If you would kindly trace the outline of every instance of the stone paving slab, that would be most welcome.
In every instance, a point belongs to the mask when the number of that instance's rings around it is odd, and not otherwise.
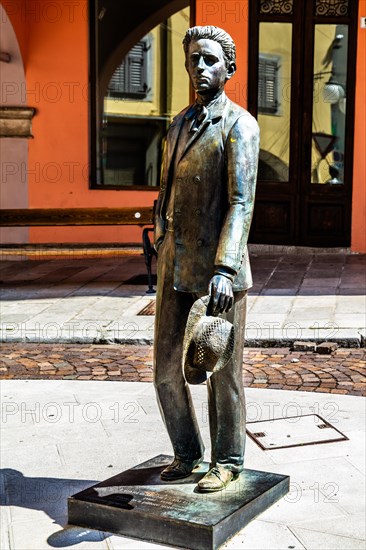
[[[151,383],[75,381],[71,380],[4,380],[1,384],[2,402],[4,407],[1,454],[2,482],[0,486],[1,546],[3,550],[63,548],[75,548],[115,550],[156,550],[166,548],[161,546],[67,525],[67,496],[93,485],[160,453],[171,454],[170,444],[158,410],[154,389]],[[363,549],[365,544],[364,502],[365,432],[365,415],[364,400],[353,396],[248,388],[246,392],[248,420],[269,420],[278,416],[293,417],[294,413],[307,414],[316,411],[349,437],[347,441],[263,452],[251,439],[247,438],[246,467],[291,476],[291,489],[289,494],[251,523],[224,546],[222,550],[266,550]],[[207,411],[207,392],[204,386],[191,387],[199,425],[204,441],[207,445],[206,461],[210,453]]]
[[[154,335],[154,316],[142,316],[138,313],[153,300],[154,296],[146,294],[146,286],[129,284],[131,277],[145,274],[144,257],[135,254],[112,258],[101,258],[13,261],[3,261],[0,269],[1,289],[1,309],[0,342],[65,343],[109,343],[152,344]],[[344,347],[361,347],[365,346],[366,322],[366,255],[334,254],[251,254],[254,285],[249,291],[246,341],[248,346],[289,346],[296,340],[333,341]]]
[[[67,345],[3,344],[0,362],[0,378],[7,379],[104,380],[115,381],[152,382],[153,351],[151,346],[109,345]],[[312,352],[295,352],[285,348],[271,348],[253,349],[245,348],[243,358],[243,380],[246,387],[294,390],[322,393],[366,396],[366,349],[338,349],[330,355],[323,355]]]

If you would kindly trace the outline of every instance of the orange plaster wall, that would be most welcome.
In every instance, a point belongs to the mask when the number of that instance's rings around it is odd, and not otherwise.
[[[366,29],[360,29],[360,16],[366,16],[366,0],[360,0],[359,5],[358,34],[356,79],[355,118],[354,145],[354,161],[353,184],[352,211],[351,249],[355,252],[362,252],[366,253],[366,156],[365,152],[366,136],[366,47]]]
[[[3,0],[3,4],[13,24],[21,49],[26,70],[28,105],[38,108],[33,123],[34,140],[29,141],[29,207],[97,207],[150,206],[157,196],[156,192],[89,190],[87,174],[89,155],[87,86],[88,78],[88,45],[87,0],[78,0],[74,6],[62,0]],[[248,18],[248,0],[224,0],[216,1],[196,0],[196,25],[212,24],[222,27],[232,35],[237,47],[237,72],[225,89],[232,100],[246,107],[247,102]],[[366,31],[359,28],[357,64],[355,139],[352,226],[352,250],[366,253],[366,193],[365,189],[366,157],[363,150],[366,139],[365,117]],[[123,227],[74,227],[30,228],[30,242],[139,242],[141,238],[141,228]],[[360,0],[360,15],[366,16],[366,0]]]
[[[41,208],[151,206],[158,192],[89,190],[88,171],[89,152],[87,87],[88,77],[88,43],[87,0],[68,2],[61,0],[4,0],[4,4],[9,3],[9,13],[16,31],[25,62],[27,87],[27,103],[38,110],[33,122],[34,140],[29,141],[28,179],[29,183],[29,208]],[[228,84],[226,93],[236,102],[246,107],[247,99],[247,38],[248,0],[211,2],[197,1],[197,24],[214,24],[224,27],[233,37],[237,45],[237,58],[238,72]],[[141,242],[141,228],[122,227],[55,227],[30,229],[30,242],[36,243],[49,242]]]
[[[27,104],[37,109],[32,128],[34,139],[29,141],[28,181],[29,185],[29,208],[119,207],[128,206],[151,206],[158,192],[90,190],[88,180],[89,147],[88,124],[88,42],[87,1],[67,2],[60,0],[7,0],[13,12],[12,19],[26,62]],[[30,243],[92,242],[141,242],[141,229],[136,227],[55,227],[30,229]]]
[[[196,25],[215,25],[227,31],[232,37],[236,45],[237,55],[237,72],[233,78],[227,83],[225,90],[231,100],[245,107],[247,106],[247,77],[248,55],[248,16],[249,4],[248,0],[223,0],[217,1],[196,0]]]

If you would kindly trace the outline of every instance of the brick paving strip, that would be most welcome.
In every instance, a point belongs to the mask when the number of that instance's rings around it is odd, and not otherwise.
[[[145,382],[152,382],[152,346],[117,345],[79,345],[67,344],[61,345],[39,344],[2,344],[0,363],[0,379],[50,379],[103,380]],[[312,352],[294,352],[286,348],[246,348],[243,357],[243,379],[246,387],[267,388],[366,396],[366,378],[365,373],[366,349],[338,349],[330,355],[322,355]]]

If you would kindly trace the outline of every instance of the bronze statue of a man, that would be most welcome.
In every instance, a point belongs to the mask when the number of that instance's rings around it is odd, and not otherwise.
[[[188,29],[183,42],[186,59],[186,68],[197,96],[196,102],[179,113],[174,119],[168,130],[163,160],[160,192],[157,204],[155,224],[155,246],[158,253],[158,278],[155,327],[154,380],[159,406],[174,449],[174,461],[161,472],[162,480],[171,481],[187,477],[203,459],[204,448],[198,427],[187,382],[182,371],[182,348],[186,323],[192,303],[209,292],[211,314],[222,316],[233,324],[235,333],[233,354],[225,367],[207,379],[210,433],[212,448],[210,470],[198,483],[198,491],[217,491],[227,486],[243,469],[245,438],[245,402],[242,378],[242,366],[247,290],[252,283],[247,247],[247,242],[253,208],[259,148],[259,130],[256,120],[245,110],[228,99],[224,92],[224,85],[236,72],[236,50],[232,39],[224,30],[211,26],[197,27]]]

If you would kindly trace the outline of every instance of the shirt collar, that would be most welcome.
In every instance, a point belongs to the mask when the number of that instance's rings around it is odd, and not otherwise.
[[[208,120],[212,120],[221,118],[225,107],[227,102],[227,97],[224,92],[220,96],[211,102],[206,105],[205,106],[208,112]],[[201,104],[196,101],[193,105],[191,105],[185,115],[185,119],[188,120],[192,119],[195,115],[198,108]]]

